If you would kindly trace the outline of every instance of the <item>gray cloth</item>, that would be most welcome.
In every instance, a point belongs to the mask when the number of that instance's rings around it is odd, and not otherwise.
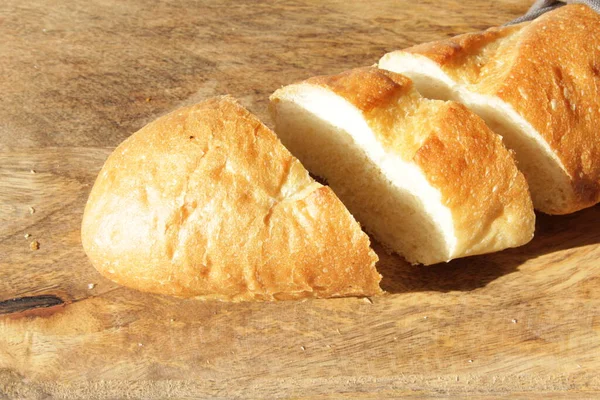
[[[536,0],[534,4],[529,9],[526,14],[506,24],[510,25],[526,21],[530,21],[547,12],[553,10],[566,4],[586,4],[600,14],[600,0]]]

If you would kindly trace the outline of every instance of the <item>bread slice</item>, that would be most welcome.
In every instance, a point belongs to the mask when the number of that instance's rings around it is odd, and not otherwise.
[[[379,67],[406,75],[413,80],[417,89],[426,97],[461,102],[482,117],[493,130],[503,136],[505,144],[516,152],[519,167],[526,176],[536,209],[549,214],[566,214],[594,205],[600,201],[600,31],[600,16],[585,5],[568,5],[546,14],[534,21],[512,26],[493,28],[483,32],[461,35],[447,40],[419,45],[408,49],[387,54],[379,61]]]
[[[175,111],[149,124],[123,142],[109,157],[100,172],[88,200],[83,219],[81,233],[83,246],[94,266],[106,277],[120,284],[143,291],[186,297],[235,301],[296,299],[314,297],[367,296],[382,293],[378,284],[381,278],[375,269],[376,255],[370,248],[369,238],[331,190],[314,181],[298,160],[292,156],[268,128],[229,96],[210,99],[197,105]]]
[[[414,89],[410,80],[404,76],[375,68],[360,68],[336,75],[316,77],[277,90],[271,97],[271,110],[275,123],[275,129],[282,141],[313,174],[324,177],[335,192],[362,224],[381,242],[413,263],[431,264],[460,257],[496,251],[524,244],[532,238],[535,218],[526,182],[500,138],[489,130],[483,121],[460,104],[422,98]]]

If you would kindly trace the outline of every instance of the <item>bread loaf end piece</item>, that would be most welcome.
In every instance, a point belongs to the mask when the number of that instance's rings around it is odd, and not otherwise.
[[[143,291],[178,296],[232,301],[253,300],[273,300],[375,295],[382,292],[378,284],[381,278],[374,267],[378,257],[370,248],[369,238],[331,190],[314,181],[298,160],[292,156],[269,129],[231,97],[223,96],[172,112],[149,124],[123,142],[108,158],[98,176],[86,206],[81,229],[83,247],[95,267],[106,277],[120,284]]]

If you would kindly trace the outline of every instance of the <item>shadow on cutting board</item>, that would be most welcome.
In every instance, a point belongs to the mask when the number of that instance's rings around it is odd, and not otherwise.
[[[378,270],[383,276],[381,283],[382,288],[391,294],[421,291],[469,291],[483,287],[500,277],[519,270],[519,267],[527,261],[545,255],[556,253],[555,257],[550,256],[545,259],[545,264],[558,263],[568,255],[560,251],[600,243],[600,204],[596,206],[576,213],[564,216],[553,216],[537,213],[536,230],[535,235],[531,242],[524,246],[496,253],[459,259],[429,266],[412,266],[399,256],[387,254],[379,244],[373,241],[373,246],[380,258],[377,266]]]

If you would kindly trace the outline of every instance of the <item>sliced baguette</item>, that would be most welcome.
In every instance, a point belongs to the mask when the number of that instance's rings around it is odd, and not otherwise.
[[[413,88],[410,80],[404,76],[375,68],[360,68],[336,75],[316,77],[278,89],[271,97],[271,110],[275,123],[275,129],[282,141],[303,163],[311,172],[326,179],[334,191],[363,225],[381,242],[413,263],[431,264],[466,256],[491,252],[522,245],[532,239],[535,218],[526,182],[500,138],[489,130],[483,121],[460,104],[422,98]]]
[[[230,97],[219,97],[171,113],[149,124],[123,142],[108,158],[98,176],[87,203],[81,229],[83,247],[95,267],[106,277],[120,284],[143,291],[186,297],[235,301],[248,300],[276,300],[315,297],[363,296],[382,293],[378,283],[382,277],[375,270],[376,254],[370,249],[368,237],[332,191],[313,180],[297,159],[293,157],[268,128]]]
[[[516,152],[519,167],[527,179],[536,209],[549,214],[566,214],[597,204],[600,200],[600,51],[600,16],[588,7],[581,5],[568,5],[546,14],[533,21],[512,26],[493,28],[483,32],[461,35],[447,40],[423,44],[404,50],[386,54],[379,62],[380,68],[404,74],[413,80],[417,89],[426,97],[461,102],[482,117],[493,130],[503,136],[505,144]]]

